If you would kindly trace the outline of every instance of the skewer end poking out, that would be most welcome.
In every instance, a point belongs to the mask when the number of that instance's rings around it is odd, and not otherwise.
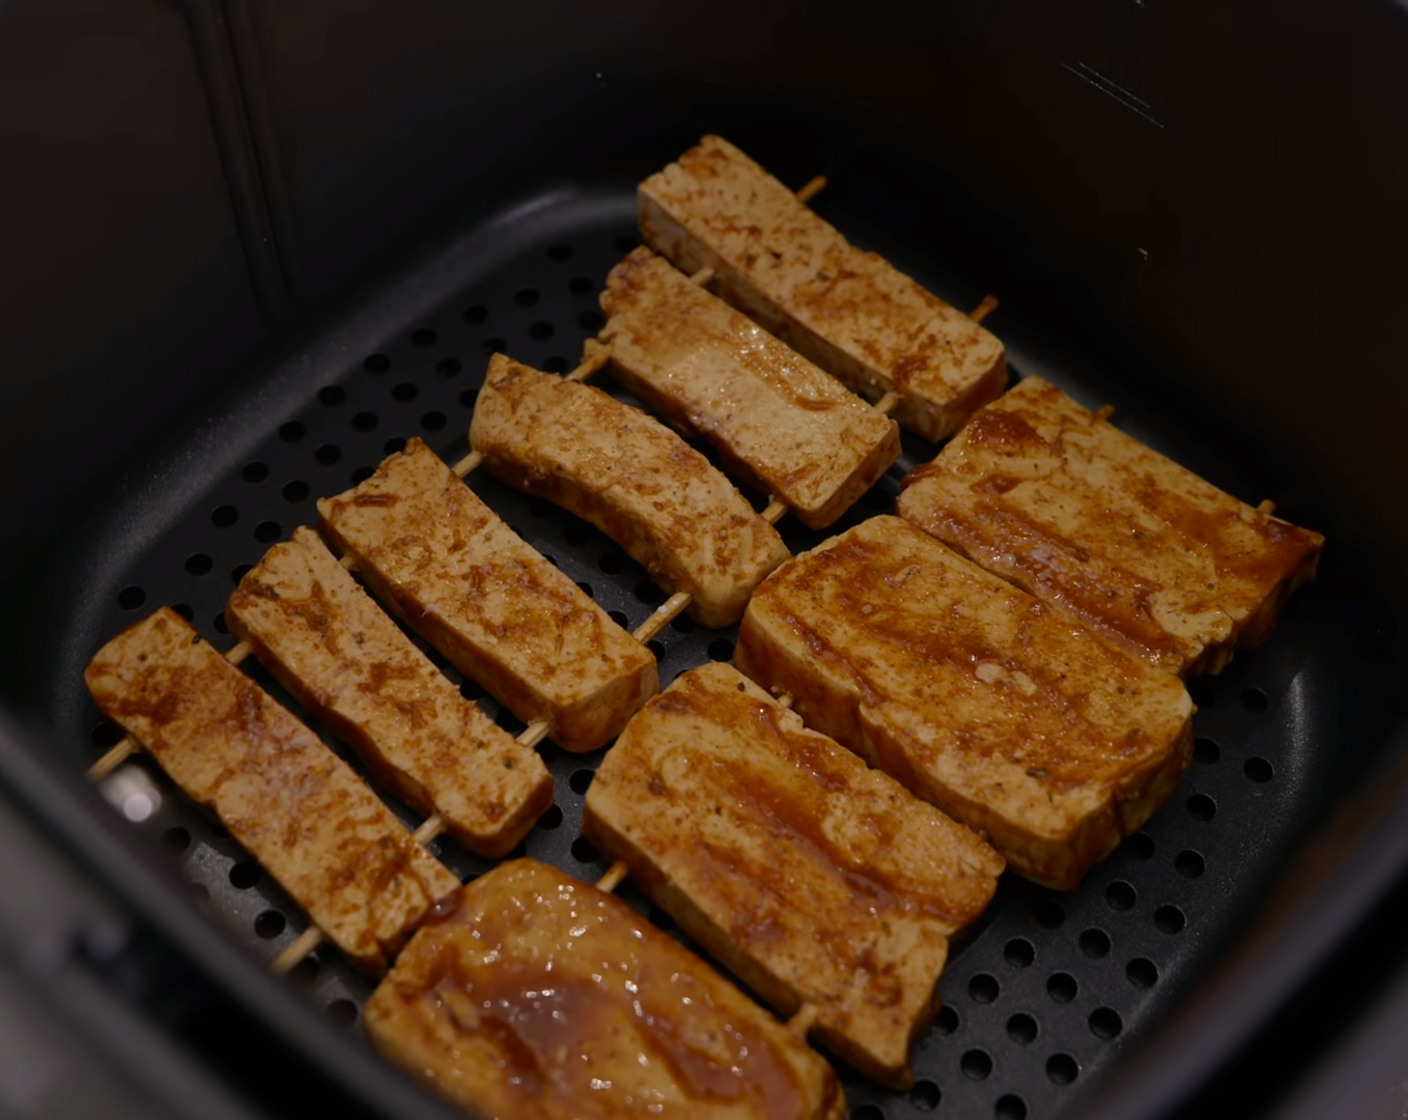
[[[453,469],[456,474],[462,478],[473,472],[482,463],[484,456],[479,451],[471,451],[467,456],[454,465]]]
[[[643,644],[648,642],[676,617],[689,606],[693,598],[686,592],[677,592],[656,610],[632,635]]]
[[[689,276],[689,280],[694,284],[701,287],[705,286],[714,278],[715,272],[712,267],[706,266]]]
[[[788,1030],[801,1040],[805,1040],[807,1033],[816,1022],[819,1015],[818,1007],[810,1003],[804,1003],[786,1024]]]
[[[1096,410],[1095,415],[1098,420],[1108,420],[1115,412],[1114,406],[1106,404]]]
[[[137,746],[136,741],[128,735],[112,747],[87,770],[88,779],[95,782],[104,778],[135,753]]]
[[[1268,515],[1273,514],[1276,508],[1276,504],[1272,499],[1267,499],[1260,502],[1256,508],[1258,512]]]
[[[773,498],[767,507],[762,511],[761,516],[771,524],[775,524],[787,511],[786,505],[779,499]]]
[[[586,347],[583,360],[577,367],[565,376],[566,381],[584,381],[600,370],[609,360],[612,352],[610,345],[600,343],[593,340],[588,340],[593,344]]]
[[[549,726],[544,720],[529,725],[524,731],[517,736],[517,742],[531,749],[536,747],[548,734]]]
[[[968,316],[975,322],[981,323],[988,315],[998,308],[999,302],[997,298],[991,294],[987,294],[976,308]]]
[[[822,175],[817,175],[796,192],[796,198],[803,203],[807,203],[828,186],[828,179]]]
[[[413,839],[419,846],[426,846],[440,836],[445,829],[445,821],[438,812],[426,818],[413,834]]]
[[[626,877],[629,870],[626,864],[621,861],[616,861],[598,881],[595,887],[605,893],[612,893]]]
[[[889,391],[882,396],[873,406],[876,411],[883,414],[889,414],[899,402],[901,398],[899,393],[895,391]]]
[[[270,966],[274,975],[285,975],[310,953],[320,945],[324,939],[322,931],[316,926],[310,926],[275,959]]]

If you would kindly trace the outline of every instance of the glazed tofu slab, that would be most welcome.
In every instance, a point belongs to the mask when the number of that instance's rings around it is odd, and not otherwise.
[[[518,536],[419,440],[412,438],[404,451],[387,457],[374,475],[344,494],[317,502],[323,531],[338,549],[353,556],[366,585],[449,660],[527,722],[547,721],[552,738],[567,751],[589,751],[609,741],[659,685],[654,655],[615,623],[574,582]]]
[[[1052,888],[1074,889],[1088,869],[1142,824],[1174,789],[1191,754],[1193,705],[1180,679],[1103,640],[1063,613],[983,570],[900,518],[878,516],[788,562],[759,588],[742,623],[734,660],[740,669],[770,691],[789,694],[806,725],[829,735],[989,840],[1015,871]]]
[[[459,691],[368,596],[310,528],[299,527],[288,542],[275,545],[242,580],[225,610],[229,625],[299,702],[354,748],[383,783],[425,814],[440,812],[450,833],[472,850],[491,859],[511,851],[553,800],[552,776],[534,750],[519,743],[461,695]]]
[[[997,402],[980,411],[933,462],[913,470],[898,501],[898,514],[995,573],[1055,605],[1159,667],[1184,675],[1221,671],[1237,644],[1254,645],[1270,636],[1287,597],[1314,578],[1324,538],[1248,506],[1127,435],[1044,380],[1028,376]]]
[[[535,370],[497,354],[490,361],[471,424],[471,442],[493,474],[510,485],[546,498],[596,525],[645,567],[654,581],[669,592],[688,592],[693,598],[690,615],[705,626],[718,627],[736,623],[754,586],[790,553],[776,531],[705,458],[659,421],[591,386]]]
[[[586,798],[582,830],[601,850],[629,866],[632,880],[726,967],[785,1016],[808,1004],[817,1010],[813,1036],[868,1076],[896,1088],[910,1085],[909,1048],[940,1008],[935,986],[947,958],[948,936],[977,919],[991,898],[1004,862],[984,841],[833,741],[814,731],[730,665],[711,663],[684,673],[632,719],[597,771]]]
[[[736,471],[786,504],[808,526],[817,530],[831,524],[883,475],[900,454],[899,425],[873,409],[817,367],[643,247],[632,253],[611,271],[600,303],[609,320],[600,337],[611,345],[613,374],[634,394],[675,426],[709,440]]]
[[[107,643],[89,663],[85,680],[99,707],[141,743],[189,798],[211,809],[239,843],[279,882],[348,958],[368,972],[379,974],[416,926],[438,902],[459,889],[458,879],[414,841],[405,827],[342,760],[304,725],[231,664],[174,611],[164,607]]]
[[[506,863],[464,887],[456,911],[417,934],[364,1008],[365,1029],[381,1051],[473,1117],[587,1120],[644,1116],[681,1120],[843,1120],[846,1102],[832,1070],[822,1058],[700,960],[613,897],[540,862],[519,860]]]
[[[966,315],[938,299],[878,255],[858,249],[746,155],[718,136],[707,136],[678,160],[639,185],[639,224],[645,243],[689,274],[706,267],[715,270],[711,286],[728,301],[859,394],[873,401],[893,390],[901,397],[894,414],[899,423],[932,441],[946,438],[977,408],[998,396],[1007,381],[1005,351],[1000,341]]]

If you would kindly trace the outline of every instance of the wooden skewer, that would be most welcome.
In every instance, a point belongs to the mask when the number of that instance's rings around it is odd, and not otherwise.
[[[889,414],[899,402],[901,398],[900,394],[893,390],[886,393],[872,406],[874,410],[883,414]]]
[[[816,1021],[819,1015],[819,1009],[811,1003],[803,1003],[798,1010],[786,1023],[786,1028],[804,1042],[807,1034]]]
[[[1270,499],[1265,499],[1256,507],[1257,511],[1267,515],[1273,514],[1276,508],[1276,503]]]
[[[285,975],[326,939],[322,930],[317,925],[310,925],[276,957],[269,967],[275,975]]]
[[[706,266],[689,276],[689,280],[698,286],[706,286],[715,276],[714,268]]]
[[[1102,406],[1095,411],[1095,415],[1098,420],[1108,420],[1116,411],[1113,405],[1106,404]]]
[[[799,202],[807,203],[824,189],[828,184],[828,179],[822,175],[817,175],[801,188],[794,193]]]
[[[980,323],[993,311],[999,307],[999,300],[992,294],[987,294],[976,308],[968,316],[975,322]]]
[[[651,614],[633,633],[634,637],[644,645],[653,638],[690,605],[693,597],[687,592],[680,591],[674,594]]]
[[[596,883],[596,888],[606,893],[612,893],[627,876],[629,871],[627,865],[622,861],[616,861]]]

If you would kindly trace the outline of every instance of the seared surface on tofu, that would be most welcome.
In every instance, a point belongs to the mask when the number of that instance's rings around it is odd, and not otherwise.
[[[677,426],[703,436],[716,446],[732,466],[785,503],[809,528],[824,528],[838,517],[886,471],[901,453],[898,424],[873,410],[823,371],[642,247],[612,269],[600,302],[609,320],[600,337],[611,343],[613,372],[630,391]]]
[[[655,582],[670,592],[685,591],[694,596],[690,614],[706,626],[725,626],[737,621],[755,585],[789,554],[778,533],[707,460],[659,421],[591,386],[535,370],[501,355],[493,356],[480,391],[471,426],[471,441],[490,471],[510,485],[544,497],[595,524],[646,568]]]
[[[993,895],[1004,861],[981,839],[800,720],[728,664],[710,663],[685,673],[632,719],[600,766],[587,794],[582,830],[604,853],[629,865],[632,879],[700,944],[781,1013],[790,1016],[805,1002],[817,1007],[816,1036],[845,1060],[888,1086],[910,1085],[909,1046],[939,1010],[935,987],[947,955],[947,936],[977,919]]]
[[[173,610],[164,607],[104,645],[88,666],[85,680],[99,707],[139,741],[189,797],[212,810],[228,830],[306,911],[348,958],[366,971],[378,973],[432,907],[459,887],[457,878],[423,849],[366,784],[311,731],[212,648]]]
[[[706,266],[715,270],[714,289],[785,342],[871,401],[893,390],[902,398],[894,414],[901,424],[934,441],[954,431],[972,411],[1000,394],[1007,378],[1002,342],[967,316],[937,298],[876,254],[858,249],[741,151],[717,136],[708,136],[674,162],[639,185],[639,222],[645,242],[689,274]]]
[[[1271,635],[1281,606],[1296,589],[1313,580],[1324,537],[1253,509],[1125,434],[1042,379],[1031,376],[975,416],[934,461],[911,472],[897,506],[901,516],[964,553],[980,565],[1061,608],[1160,667],[1185,675],[1222,669],[1236,644],[1254,645]]]
[[[302,704],[353,746],[385,785],[426,814],[439,811],[451,833],[472,850],[489,857],[502,856],[514,847],[553,800],[553,778],[534,750],[519,743],[467,700],[358,585],[310,528],[299,527],[290,541],[273,546],[233,592],[225,614],[231,628]]]
[[[1013,869],[1045,885],[1069,890],[1127,834],[1139,827],[1175,787],[1190,755],[1192,703],[1179,679],[1102,640],[1061,612],[981,569],[901,519],[878,516],[780,567],[756,592],[741,627],[735,658],[740,669],[768,689],[790,693],[805,723],[846,745],[952,816],[987,836]]]
[[[374,475],[343,495],[318,501],[322,528],[339,549],[352,555],[367,585],[460,670],[480,683],[524,721],[547,720],[553,740],[569,751],[592,751],[613,738],[635,710],[659,688],[654,656],[606,615],[574,582],[518,536],[418,439],[412,438],[404,451],[387,457]]]
[[[474,1117],[533,1117],[542,1120],[600,1120],[630,1116],[726,1120],[842,1120],[845,1098],[830,1067],[819,1056],[697,958],[614,897],[542,863],[527,859],[508,862],[464,887],[456,912],[418,933],[364,1008],[365,1027],[378,1049]]]

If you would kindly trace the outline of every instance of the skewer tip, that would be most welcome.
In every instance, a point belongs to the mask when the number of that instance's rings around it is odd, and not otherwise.
[[[275,975],[285,975],[323,942],[324,934],[317,926],[311,925],[278,955],[269,967]]]
[[[823,175],[817,175],[795,193],[799,202],[806,204],[828,186],[828,179]]]
[[[975,322],[980,323],[990,314],[998,308],[1000,302],[993,294],[986,294],[980,303],[968,316]]]
[[[627,876],[629,869],[623,861],[616,861],[596,883],[597,889],[605,893],[612,893]]]

